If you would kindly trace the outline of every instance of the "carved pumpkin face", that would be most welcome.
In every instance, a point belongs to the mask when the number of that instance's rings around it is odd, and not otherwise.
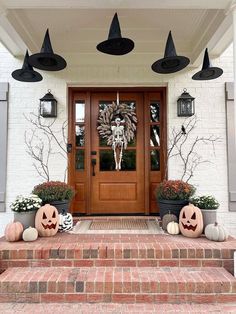
[[[46,204],[47,205],[43,206],[37,211],[35,219],[35,226],[38,231],[40,236],[53,236],[57,233],[59,225],[59,217],[57,209],[53,206]]]
[[[203,230],[203,219],[201,210],[197,207],[193,206],[195,205],[190,204],[182,208],[180,213],[179,220],[179,225],[181,233],[185,236],[195,238],[193,237],[198,237],[202,234]]]

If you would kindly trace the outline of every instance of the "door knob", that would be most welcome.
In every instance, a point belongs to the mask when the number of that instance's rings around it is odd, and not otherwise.
[[[95,176],[95,171],[96,159],[92,159],[91,161],[92,165],[92,176]]]

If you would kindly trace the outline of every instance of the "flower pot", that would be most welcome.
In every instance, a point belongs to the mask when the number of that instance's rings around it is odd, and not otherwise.
[[[14,212],[14,222],[20,222],[23,226],[24,230],[29,227],[35,227],[35,216],[37,211],[35,209],[34,211],[22,212]]]
[[[70,201],[68,200],[64,200],[60,201],[54,201],[50,202],[50,205],[55,206],[57,209],[59,214],[60,213],[67,213],[69,211]]]
[[[217,210],[215,209],[201,209],[201,211],[203,216],[204,230],[205,228],[208,224],[214,224],[217,220]]]
[[[159,199],[158,202],[160,210],[160,215],[161,219],[162,219],[164,215],[169,213],[174,214],[179,220],[179,215],[182,208],[190,203],[189,202],[188,200],[163,200]]]

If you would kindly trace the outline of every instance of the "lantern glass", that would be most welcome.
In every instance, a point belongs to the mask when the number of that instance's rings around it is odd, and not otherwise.
[[[46,118],[50,117],[57,117],[57,101],[54,97],[50,92],[50,89],[47,94],[42,98],[40,100],[40,114],[41,116]]]
[[[195,114],[195,104],[194,99],[196,98],[192,97],[189,93],[188,94],[185,88],[184,91],[180,97],[179,98],[177,102],[177,112],[179,117],[187,117],[191,116]]]

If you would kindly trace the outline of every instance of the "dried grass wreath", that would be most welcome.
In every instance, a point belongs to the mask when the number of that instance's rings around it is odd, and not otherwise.
[[[106,139],[107,141],[107,145],[111,146],[113,143],[112,133],[111,126],[113,125],[116,118],[120,118],[124,127],[124,134],[128,143],[132,141],[134,138],[136,129],[137,119],[136,115],[135,110],[136,109],[132,108],[126,104],[125,103],[117,104],[114,101],[112,104],[108,105],[105,109],[100,112],[98,119],[98,125],[97,129],[101,137]]]

